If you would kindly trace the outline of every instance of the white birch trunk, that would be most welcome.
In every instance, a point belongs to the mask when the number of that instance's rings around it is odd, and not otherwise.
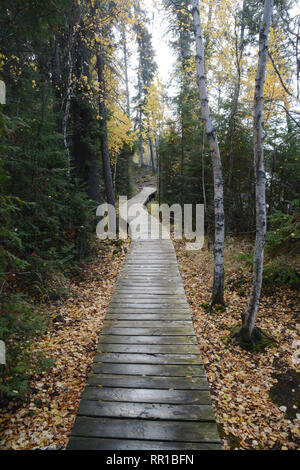
[[[205,125],[206,133],[210,148],[213,168],[214,186],[215,233],[214,256],[214,279],[211,305],[218,304],[224,304],[224,221],[223,192],[223,184],[222,167],[216,131],[211,118],[208,102],[208,96],[205,78],[204,55],[204,51],[202,31],[199,8],[199,0],[192,0],[193,10],[193,17],[196,40],[196,65],[197,83],[199,91],[202,118]]]
[[[68,183],[70,182],[71,174],[71,157],[67,139],[67,131],[68,123],[70,108],[72,93],[72,78],[73,66],[72,51],[74,36],[74,32],[69,32],[68,48],[68,52],[67,67],[68,71],[67,86],[67,92],[65,110],[63,118],[62,125],[63,143],[65,148],[66,154],[66,178]]]
[[[248,343],[252,340],[261,292],[263,268],[264,250],[266,231],[266,213],[265,190],[265,174],[264,163],[263,140],[263,96],[266,66],[268,53],[268,40],[270,24],[273,10],[273,0],[265,0],[263,18],[259,35],[259,53],[257,70],[255,82],[254,109],[253,125],[254,135],[254,162],[256,182],[256,237],[253,267],[253,279],[247,313],[243,316],[243,320],[241,332],[242,339]]]
[[[130,118],[130,98],[129,87],[128,68],[128,55],[126,41],[126,34],[125,29],[122,34],[123,47],[124,63],[125,78],[126,96],[126,109],[128,117]]]

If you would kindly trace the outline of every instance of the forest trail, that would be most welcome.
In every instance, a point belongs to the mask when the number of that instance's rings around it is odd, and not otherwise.
[[[136,450],[221,449],[221,444],[210,398],[210,394],[181,278],[173,245],[166,231],[163,238],[149,239],[148,223],[150,216],[144,205],[157,189],[145,186],[136,196],[128,201],[129,208],[136,204],[140,207],[139,221],[129,219],[131,233],[136,232],[140,227],[140,236],[132,242],[123,267],[119,275],[100,337],[98,349],[83,395],[67,448],[71,450]],[[157,230],[160,222],[152,218]]]

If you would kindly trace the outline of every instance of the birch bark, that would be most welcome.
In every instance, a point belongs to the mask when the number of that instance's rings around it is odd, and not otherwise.
[[[255,334],[258,333],[255,329],[255,324],[261,292],[263,268],[264,250],[266,231],[266,212],[265,189],[265,173],[264,162],[263,139],[263,96],[266,66],[268,53],[268,41],[269,31],[273,9],[273,0],[265,0],[263,18],[259,35],[259,52],[255,84],[253,129],[254,133],[254,166],[256,182],[256,237],[253,267],[253,279],[247,313],[243,315],[242,321],[241,336],[244,341],[250,342],[255,338]]]
[[[62,122],[62,126],[63,142],[66,153],[66,178],[68,184],[70,182],[71,174],[71,156],[68,144],[67,137],[67,131],[70,108],[72,93],[72,84],[73,62],[72,52],[74,37],[74,31],[70,31],[69,34],[68,44],[67,61],[67,67],[68,73],[67,82],[66,99],[66,103]]]
[[[208,102],[208,96],[205,78],[204,55],[204,51],[202,29],[199,8],[199,0],[192,0],[193,10],[193,17],[196,41],[196,75],[199,94],[202,118],[204,122],[207,137],[211,153],[214,182],[214,199],[215,221],[214,265],[214,277],[212,297],[211,302],[211,306],[215,304],[224,304],[224,226],[225,222],[223,200],[223,182],[222,167],[217,137],[210,113]]]

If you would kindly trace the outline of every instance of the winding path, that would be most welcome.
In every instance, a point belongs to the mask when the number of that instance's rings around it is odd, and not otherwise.
[[[138,240],[132,241],[130,250],[118,278],[99,340],[98,352],[95,357],[67,448],[71,450],[138,450],[221,449],[220,440],[211,404],[208,386],[181,278],[179,273],[173,244],[163,228],[163,237],[148,240],[149,227],[147,221],[159,225],[158,221],[149,215],[144,205],[155,191],[155,188],[145,188],[128,202],[129,207],[139,203],[140,210],[139,221],[129,219],[131,230],[141,232]]]

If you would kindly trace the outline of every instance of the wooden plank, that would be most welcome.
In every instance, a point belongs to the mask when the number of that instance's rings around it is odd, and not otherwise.
[[[96,386],[124,388],[162,389],[187,390],[208,390],[208,383],[205,377],[162,377],[158,376],[154,377],[148,376],[121,375],[105,374],[97,374],[91,373],[88,378],[87,385],[90,386]]]
[[[136,293],[132,294],[128,293],[119,293],[115,292],[111,300],[111,303],[124,303],[129,304],[127,303],[140,304],[167,304],[170,306],[174,304],[180,304],[187,305],[186,300],[182,298],[182,295],[168,294],[147,294],[139,293],[141,294]]]
[[[161,286],[173,284],[179,286],[181,285],[183,287],[180,281],[179,274],[174,272],[166,274],[161,273],[157,272],[153,275],[147,274],[145,272],[145,277],[140,277],[139,273],[133,272],[131,273],[125,273],[120,275],[116,285],[118,285],[122,283],[126,283],[132,285],[130,281],[134,281],[137,286],[142,285],[149,287],[149,280],[151,279],[154,285]]]
[[[111,343],[134,344],[182,344],[198,344],[194,335],[174,336],[157,336],[153,335],[149,336],[145,335],[133,335],[135,336],[127,335],[119,335],[105,334],[101,334],[99,341],[99,344],[106,343]]]
[[[115,308],[120,306],[127,307],[145,308],[160,307],[165,309],[172,310],[179,307],[184,307],[187,305],[179,300],[179,302],[173,301],[164,301],[157,299],[142,299],[134,301],[133,299],[122,299],[112,298],[110,305]]]
[[[158,295],[174,294],[183,296],[184,292],[183,288],[176,286],[173,281],[163,286],[161,285],[162,281],[159,281],[160,286],[156,285],[154,280],[149,280],[148,285],[151,284],[151,293]],[[130,287],[127,280],[126,283],[115,286],[115,293],[126,294],[126,293],[130,294],[134,294],[149,293],[150,291],[146,285],[142,284],[135,283],[135,281],[131,279],[130,282]],[[133,286],[134,283],[134,288]]]
[[[157,279],[153,278],[146,280],[146,283],[141,281],[138,277],[130,276],[129,278],[125,278],[116,285],[115,289],[125,289],[130,292],[130,290],[138,290],[145,289],[145,293],[149,288],[150,281],[151,279],[151,291],[159,292],[160,288],[162,290],[174,289],[172,290],[181,290],[181,294],[184,290],[182,286],[178,285],[175,279]]]
[[[95,363],[108,363],[131,364],[175,364],[173,365],[180,364],[197,364],[202,365],[202,361],[199,355],[186,354],[182,355],[178,354],[155,354],[126,353],[99,353],[95,355],[94,360]]]
[[[116,328],[104,327],[102,331],[102,335],[118,335],[125,336],[123,335],[140,336],[164,336],[164,335],[168,336],[172,335],[173,336],[189,336],[194,334],[194,331],[192,327],[181,327],[177,328],[175,327],[171,329],[167,327],[147,328]]]
[[[181,296],[171,294],[150,294],[152,295],[144,294],[123,294],[115,293],[111,300],[111,304],[115,305],[116,303],[126,305],[147,305],[154,306],[158,304],[165,304],[167,303],[169,307],[173,305],[186,305],[186,302],[182,300]]]
[[[205,375],[203,367],[199,365],[197,366],[186,365],[182,366],[178,365],[166,365],[134,364],[126,364],[104,363],[93,363],[92,368],[92,372],[99,374],[115,374],[126,375],[161,376],[180,377],[195,376],[204,377]]]
[[[176,305],[187,305],[187,303],[182,300],[182,294],[171,293],[166,289],[165,293],[159,292],[155,292],[155,289],[151,294],[147,293],[143,293],[143,288],[139,291],[131,292],[125,292],[116,291],[113,295],[111,302],[114,303],[122,303],[126,304],[130,303],[139,304],[146,304],[155,305],[161,303],[168,303],[169,306]]]
[[[161,313],[110,313],[106,315],[107,321],[114,320],[123,320],[121,321],[130,320],[141,320],[145,321],[150,320],[150,321],[155,320],[166,321],[168,322],[172,320],[184,320],[190,317],[184,313],[166,313]]]
[[[175,286],[177,283],[177,278],[175,277],[170,278],[169,276],[163,276],[165,277],[154,275],[156,276],[146,276],[141,273],[140,274],[136,273],[137,274],[129,274],[126,276],[122,277],[122,283],[128,285],[129,282],[131,286],[134,283],[137,287],[141,286],[142,287],[147,285],[148,287],[150,283],[155,287],[161,286],[162,287]],[[141,276],[142,278],[142,276],[145,276],[142,281]]]
[[[146,276],[165,276],[178,277],[178,272],[175,264],[171,266],[145,266],[144,264],[136,265],[129,265],[128,263],[122,272],[123,274],[126,273],[137,274],[142,273]]]
[[[146,225],[151,219],[147,211],[142,209],[146,221],[141,223],[140,240],[133,241],[115,287],[99,342],[98,348],[81,402],[69,444],[67,449],[107,449],[111,450],[166,449],[220,449],[220,441],[210,400],[210,394],[178,266],[174,248],[170,239],[147,240],[149,231]],[[143,204],[153,192],[154,188],[146,188],[129,201],[129,206],[136,202]],[[128,221],[134,225],[134,217]]]
[[[162,264],[167,263],[174,263],[177,259],[174,253],[170,253],[168,249],[167,251],[163,250],[163,254],[160,256],[154,254],[156,253],[149,251],[149,253],[146,247],[145,251],[150,255],[146,258],[148,259],[140,258],[140,262],[137,254],[137,262],[138,260],[141,264],[142,260],[146,266],[148,266],[148,262],[153,258],[158,263]],[[136,261],[136,257],[131,257],[129,252],[127,259],[126,257],[126,265],[123,267],[127,267],[127,263],[132,263]],[[142,257],[141,253],[139,256]],[[152,255],[150,254],[153,253]]]
[[[169,404],[129,403],[113,402],[103,402],[88,400],[82,400],[78,412],[78,416],[106,417],[123,418],[155,419],[160,420],[177,420],[194,421],[213,421],[214,417],[211,405],[179,405]]]
[[[199,347],[196,345],[154,345],[132,344],[100,344],[98,348],[98,352],[104,352],[135,353],[156,354],[154,353],[167,354],[196,354],[200,355]]]
[[[209,390],[180,390],[152,389],[118,388],[102,388],[90,386],[86,388],[82,396],[83,401],[84,400],[119,402],[146,403],[179,404],[207,405],[211,403],[210,398]]]
[[[174,276],[173,278],[167,277],[160,277],[156,275],[154,276],[147,276],[145,279],[147,286],[141,281],[142,273],[137,273],[135,274],[131,274],[123,278],[122,277],[122,281],[121,287],[129,287],[128,285],[130,282],[130,287],[139,289],[144,287],[148,288],[150,283],[154,289],[159,288],[165,289],[181,287],[177,285],[177,280]],[[115,286],[118,288],[118,285]]]
[[[120,320],[115,320],[107,318],[104,323],[104,327],[128,328],[158,328],[162,327],[171,328],[192,327],[192,323],[191,320],[176,320],[178,321],[172,320],[162,322],[158,320],[145,321],[141,320],[128,320],[124,321]]]
[[[93,418],[89,417],[78,416],[73,427],[73,436],[135,439],[156,440],[162,441],[181,442],[183,435],[187,442],[204,442],[219,443],[220,441],[215,423],[207,422],[199,422],[195,423],[182,421],[178,422],[170,421],[163,421],[132,419]]]
[[[117,439],[86,438],[85,438],[71,437],[67,449],[70,450],[156,450],[154,451],[163,450],[220,450],[221,448],[220,444],[212,443],[206,443],[168,442],[139,440]]]
[[[114,304],[125,305],[155,305],[159,304],[176,305],[186,305],[186,302],[183,300],[181,295],[169,294],[156,294],[154,293],[150,295],[148,294],[123,294],[115,293],[111,300],[111,304],[116,305]]]
[[[163,313],[170,314],[183,313],[188,316],[188,308],[182,305],[180,306],[166,307],[168,308],[155,305],[150,306],[126,306],[118,304],[113,306],[109,306],[108,313],[147,313],[145,314],[152,313]]]
[[[149,258],[153,259],[160,260],[164,257],[169,259],[176,260],[176,256],[174,252],[170,249],[148,248],[147,247],[143,250],[145,251],[134,249],[131,250],[126,258],[126,260],[131,259],[139,259],[147,262]]]
[[[170,284],[171,283],[175,285],[179,282],[178,276],[174,273],[158,273],[157,271],[154,273],[148,273],[148,274],[141,270],[142,271],[136,271],[123,273],[120,277],[120,281],[133,281],[142,284],[146,283],[149,285],[150,281],[154,283],[166,283]]]
[[[161,303],[161,301],[150,300],[148,299],[140,300],[135,302],[132,300],[128,301],[118,301],[112,298],[110,305],[112,309],[119,308],[134,308],[143,310],[144,309],[150,309],[154,308],[156,309],[160,308],[161,309],[174,311],[174,310],[178,309],[187,311],[187,307],[186,304],[177,302]]]

